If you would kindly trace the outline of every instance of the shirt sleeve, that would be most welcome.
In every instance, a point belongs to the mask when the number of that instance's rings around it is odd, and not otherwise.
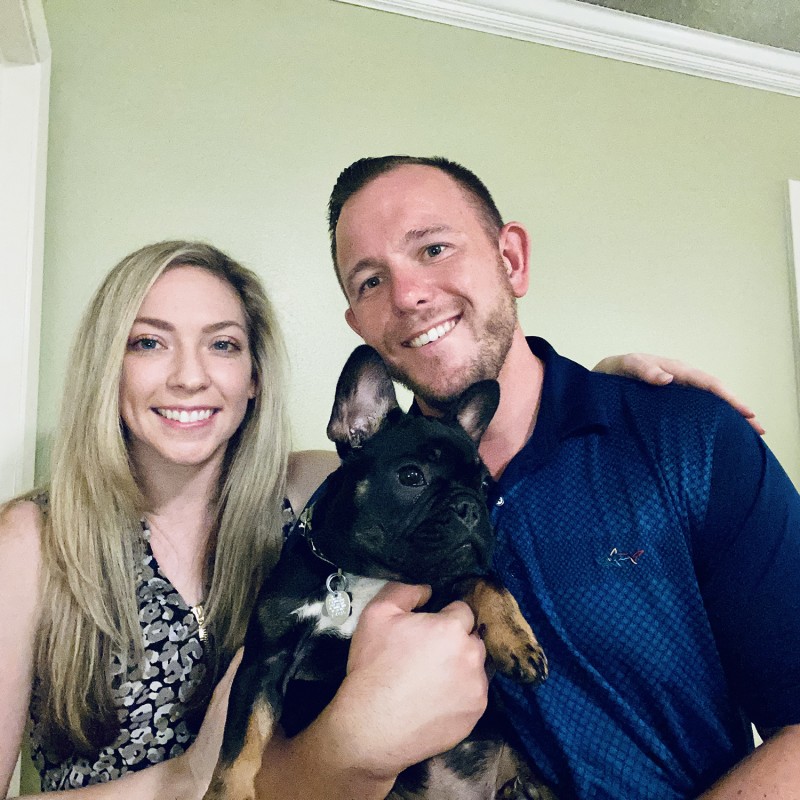
[[[698,578],[715,639],[733,694],[756,727],[763,731],[800,722],[800,495],[770,450],[734,410],[722,409],[715,440],[708,507],[701,534],[694,541]]]

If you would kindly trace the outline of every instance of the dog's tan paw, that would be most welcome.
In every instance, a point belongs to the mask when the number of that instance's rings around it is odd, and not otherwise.
[[[520,683],[538,684],[545,680],[548,674],[547,659],[532,630],[522,614],[516,601],[508,590],[488,580],[479,579],[465,598],[475,613],[477,622],[477,631],[484,641],[487,652],[495,668],[501,673]]]
[[[549,671],[547,659],[542,649],[535,640],[531,642],[521,637],[506,643],[511,649],[498,651],[498,648],[493,648],[491,657],[497,670],[516,682],[530,684],[538,684],[546,680]]]

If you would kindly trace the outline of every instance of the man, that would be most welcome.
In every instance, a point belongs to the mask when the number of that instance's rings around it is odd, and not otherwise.
[[[396,377],[413,389],[420,412],[437,415],[474,380],[497,377],[501,386],[501,405],[481,443],[481,455],[497,481],[493,516],[498,532],[497,569],[516,596],[550,658],[551,678],[537,690],[494,682],[525,749],[561,796],[603,798],[800,797],[800,497],[770,452],[734,411],[710,395],[678,387],[658,390],[619,378],[593,374],[557,355],[544,340],[526,340],[516,317],[516,300],[528,291],[529,236],[521,223],[503,223],[487,189],[472,173],[447,160],[389,157],[360,160],[343,172],[331,196],[329,220],[336,271],[348,301],[347,323],[382,355]],[[361,670],[378,628],[369,617],[352,643],[351,670]],[[402,615],[402,604],[386,598],[373,604],[373,617]],[[750,719],[768,740],[752,754]],[[429,735],[432,748],[447,738],[439,729]]]

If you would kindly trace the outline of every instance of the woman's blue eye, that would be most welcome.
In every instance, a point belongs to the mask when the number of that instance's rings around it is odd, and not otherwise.
[[[142,337],[130,343],[129,346],[131,349],[146,350],[153,350],[158,347],[158,343],[156,339],[146,337]]]

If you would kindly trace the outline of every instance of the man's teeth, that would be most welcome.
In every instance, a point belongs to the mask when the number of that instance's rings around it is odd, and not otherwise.
[[[454,328],[456,324],[455,320],[450,320],[430,329],[429,331],[423,333],[409,341],[409,346],[413,348],[419,348],[442,337]]]
[[[197,410],[188,411],[184,410],[162,409],[160,408],[156,410],[160,415],[170,420],[177,421],[184,423],[191,423],[206,420],[214,413],[213,409]]]

